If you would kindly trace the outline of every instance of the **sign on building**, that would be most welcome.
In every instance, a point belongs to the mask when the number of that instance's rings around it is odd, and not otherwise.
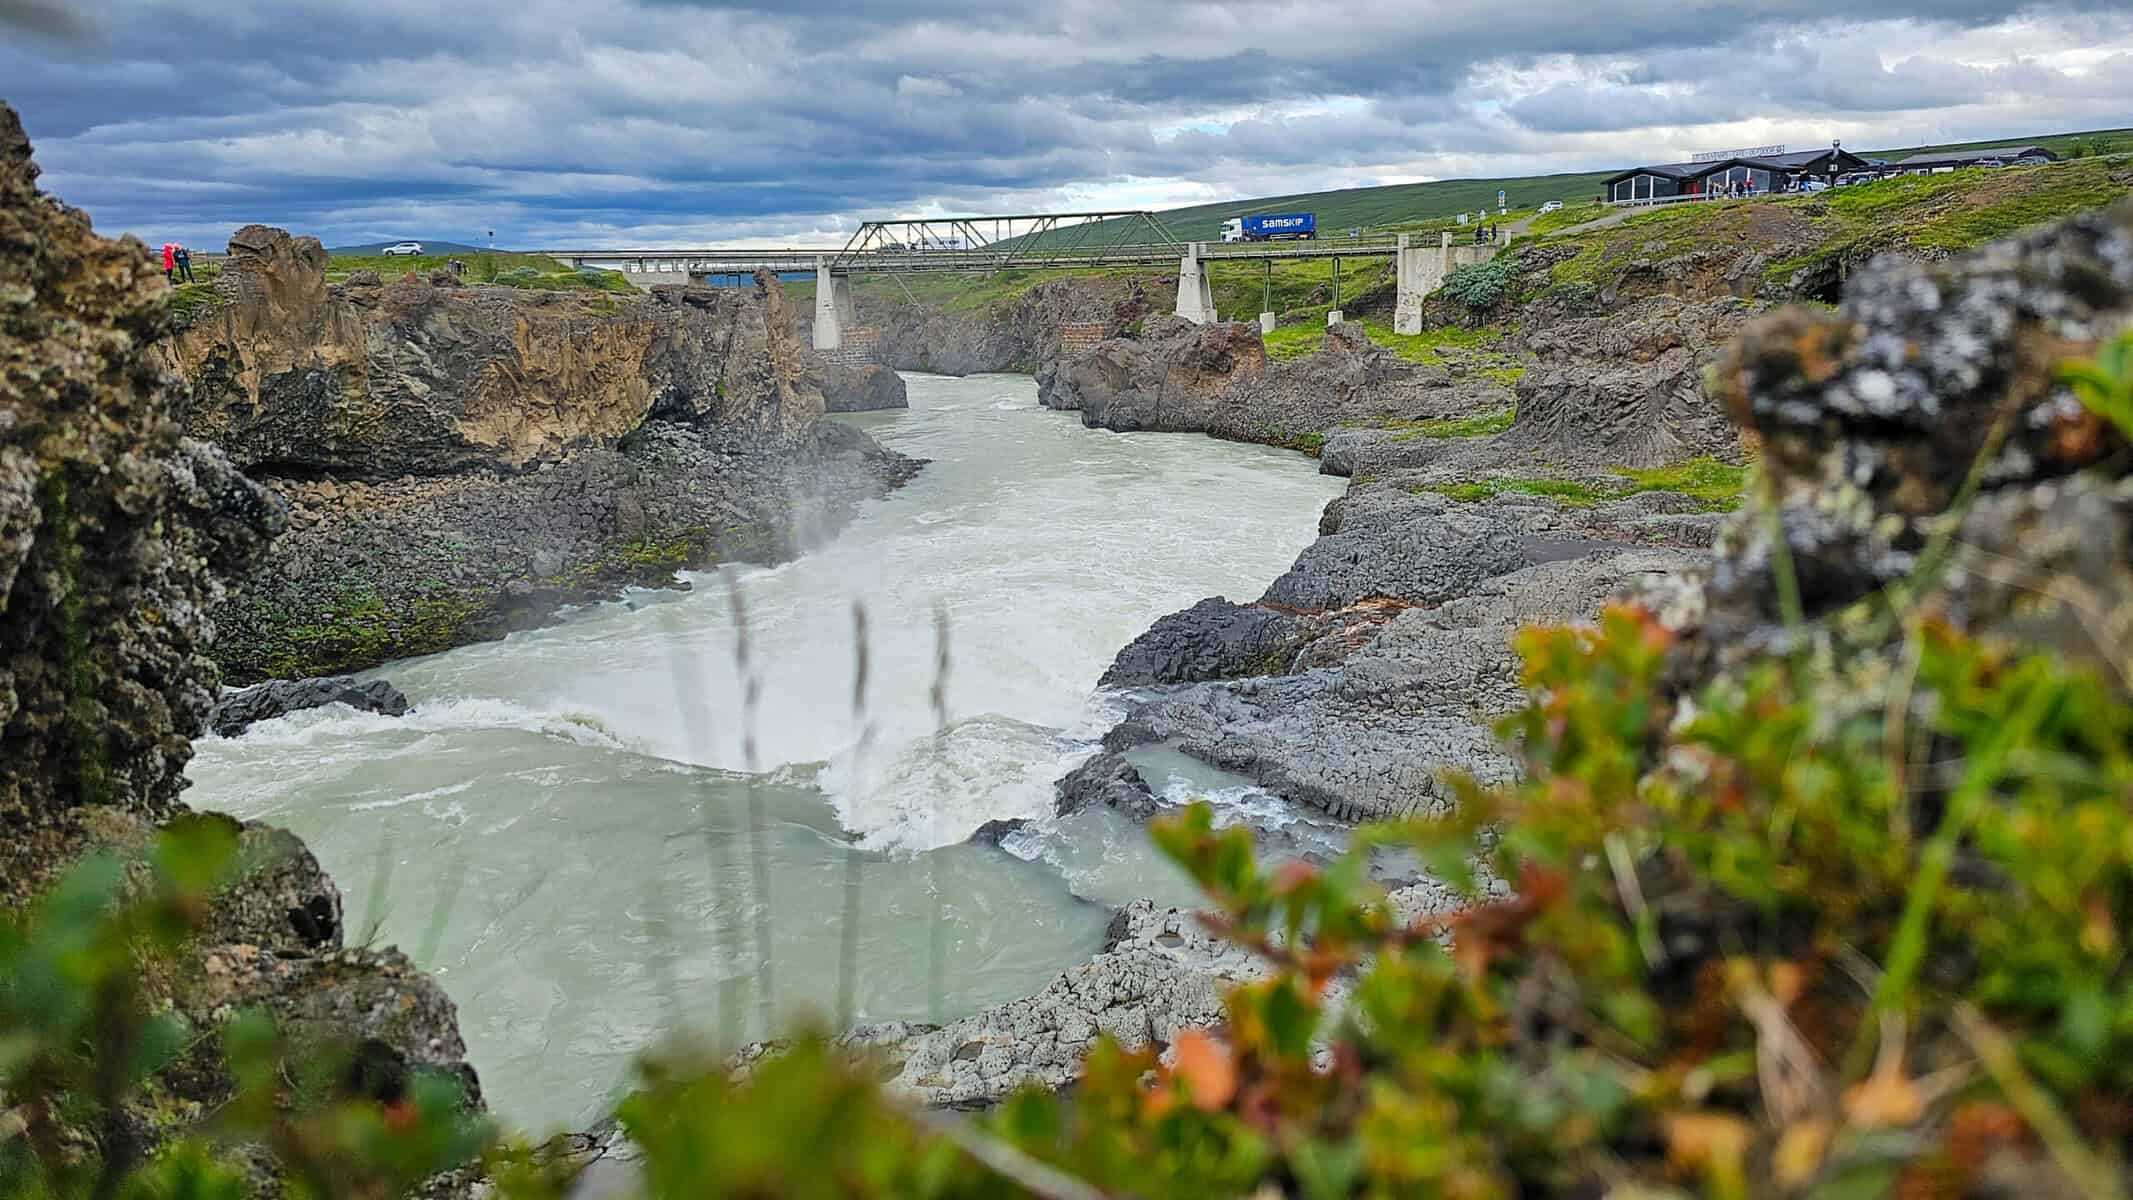
[[[1691,161],[1696,162],[1711,162],[1734,158],[1745,158],[1768,157],[1785,154],[1787,149],[1786,145],[1768,145],[1762,146],[1703,152],[1693,155]]]

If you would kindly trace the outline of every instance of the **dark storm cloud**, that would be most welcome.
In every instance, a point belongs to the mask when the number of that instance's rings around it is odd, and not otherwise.
[[[209,6],[102,0],[63,10],[40,0],[0,0],[0,85],[38,141],[48,186],[89,210],[102,227],[210,240],[245,220],[269,220],[337,240],[509,230],[514,243],[611,237],[778,238],[917,207],[1056,207],[1093,194],[1252,194],[1425,175],[1584,168],[1642,152],[1640,131],[1793,120],[1815,137],[1827,121],[2030,121],[2056,101],[2081,114],[2112,108],[2109,75],[2002,54],[1958,61],[1945,52],[1971,32],[2018,20],[2037,52],[2133,45],[2133,24],[2120,0],[2076,0],[2040,9],[1997,0],[1895,0],[1862,25],[1855,5],[1826,0],[1681,4],[1672,0],[1590,0],[1482,7],[1450,0],[1347,0],[1336,13],[1270,0],[1152,5],[1086,0],[1013,7],[975,0],[629,0],[597,6],[570,0],[226,0]]]
[[[0,31],[33,35],[50,39],[76,41],[89,37],[92,30],[78,15],[69,9],[43,0],[0,0]]]

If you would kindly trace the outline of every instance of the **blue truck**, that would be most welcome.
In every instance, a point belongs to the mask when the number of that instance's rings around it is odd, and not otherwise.
[[[1226,243],[1283,240],[1309,240],[1315,238],[1315,213],[1290,213],[1235,217],[1224,222],[1221,228],[1221,240]]]

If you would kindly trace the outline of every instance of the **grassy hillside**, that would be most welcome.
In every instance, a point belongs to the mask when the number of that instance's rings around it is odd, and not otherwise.
[[[2106,206],[2133,193],[2133,155],[2077,160],[2030,168],[1971,169],[1927,176],[1904,176],[1812,195],[1743,202],[1684,205],[1644,211],[1604,228],[1542,238],[1540,244],[1577,244],[1582,251],[1552,268],[1554,282],[1603,284],[1633,263],[1665,261],[1701,247],[1760,250],[1773,256],[1764,273],[1765,285],[1780,287],[1821,265],[1855,264],[1888,250],[1958,251],[1971,248],[2032,226]]]
[[[2039,146],[2063,157],[2071,157],[2079,150],[2087,156],[2133,152],[2133,129],[2113,129],[2006,138],[1938,145],[1924,145],[1864,151],[1858,152],[1866,156],[1894,160],[1922,153],[1941,153],[2002,146]]]
[[[1182,240],[1218,240],[1221,221],[1243,214],[1296,211],[1315,212],[1321,237],[1345,236],[1352,227],[1368,233],[1431,232],[1448,224],[1456,213],[1494,207],[1497,190],[1505,191],[1514,216],[1557,198],[1571,208],[1599,196],[1601,181],[1616,171],[1636,164],[1627,162],[1609,170],[1527,177],[1449,180],[1261,197],[1170,210],[1157,214],[1169,230]],[[1941,145],[1852,150],[1865,156],[1896,160],[1913,154],[2009,145],[2039,145],[2063,156],[2072,155],[2078,143],[2091,153],[2133,151],[2133,128],[2011,137]],[[1120,237],[1145,241],[1145,232],[1137,225],[1115,221]],[[1558,217],[1550,223],[1559,226],[1574,223]]]
[[[503,253],[429,254],[418,256],[359,255],[334,252],[329,259],[326,272],[328,282],[341,282],[357,270],[372,270],[388,281],[411,271],[426,273],[445,268],[449,258],[457,257],[467,264],[466,282],[544,290],[628,291],[631,287],[619,272],[590,269],[573,269],[545,256]]]
[[[488,252],[484,248],[448,241],[417,238],[375,242],[359,245],[329,248],[328,253],[332,256],[374,256],[385,248],[407,240],[419,241],[429,253],[439,255],[462,256]]]

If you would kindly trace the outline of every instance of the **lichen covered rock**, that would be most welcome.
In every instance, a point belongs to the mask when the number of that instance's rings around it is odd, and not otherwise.
[[[205,654],[213,630],[206,614],[222,593],[222,578],[256,560],[285,517],[278,501],[238,473],[213,449],[181,438],[170,381],[148,348],[168,329],[168,288],[141,243],[98,238],[84,215],[37,191],[27,141],[13,112],[0,106],[0,830],[0,901],[17,902],[76,856],[84,841],[79,808],[103,805],[157,820],[176,812],[191,743],[214,700],[217,673]]]
[[[185,813],[183,771],[219,690],[209,614],[233,576],[251,570],[286,519],[283,503],[234,469],[217,449],[181,436],[177,399],[155,344],[169,332],[171,291],[138,241],[97,238],[85,216],[36,191],[28,144],[12,111],[0,105],[0,908],[17,908],[91,849],[114,855],[137,881],[156,833],[174,819],[227,823],[241,867],[204,909],[191,948],[140,972],[144,999],[188,1018],[199,1035],[128,1104],[129,1137],[142,1152],[227,1103],[234,1087],[214,1033],[228,1014],[256,1005],[283,1018],[283,1031],[300,1042],[353,1046],[385,1089],[419,1065],[455,1074],[480,1104],[449,999],[395,951],[346,950],[340,894],[299,839],[281,829]],[[94,1154],[98,1135],[84,1128],[66,1134]],[[253,1146],[232,1152],[260,1164],[265,1152]],[[262,295],[260,304],[296,303],[301,297]]]
[[[1740,421],[1760,436],[1771,504],[1754,503],[1725,525],[1706,596],[1708,647],[1728,659],[1780,636],[1782,577],[1789,571],[1805,618],[1830,617],[1878,593],[1894,599],[1931,590],[1938,615],[1976,632],[1998,632],[2123,665],[2133,608],[2133,489],[2125,434],[2082,406],[2058,375],[2059,366],[2133,327],[2133,205],[2120,205],[1941,264],[1886,260],[1854,278],[1838,311],[1786,310],[1750,326],[1718,369],[1719,390]],[[1845,640],[1887,634],[1871,604],[1829,632]]]

